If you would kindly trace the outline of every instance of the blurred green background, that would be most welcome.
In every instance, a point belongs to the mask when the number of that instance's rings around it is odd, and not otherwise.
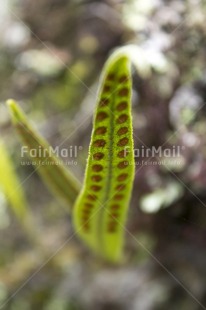
[[[7,150],[24,190],[35,227],[39,235],[34,242],[20,219],[14,213],[0,182],[0,309],[17,310],[128,310],[171,310],[178,309],[193,310],[206,309],[206,131],[206,27],[206,1],[188,0],[128,0],[87,1],[51,0],[6,0],[0,4],[0,143],[0,163],[4,147]],[[40,132],[53,145],[63,148],[78,147],[78,158],[64,158],[66,164],[82,182],[83,178],[92,126],[92,118],[100,73],[104,63],[114,48],[131,43],[139,47],[138,59],[139,69],[133,69],[133,115],[135,148],[140,150],[143,146],[167,149],[179,146],[182,153],[176,158],[136,158],[136,173],[130,211],[127,225],[124,263],[118,266],[111,266],[92,254],[74,235],[70,216],[62,204],[51,195],[40,179],[32,165],[24,164],[27,160],[21,157],[21,146],[11,123],[5,100],[12,97],[16,99]],[[3,176],[4,165],[0,165],[0,175]]]

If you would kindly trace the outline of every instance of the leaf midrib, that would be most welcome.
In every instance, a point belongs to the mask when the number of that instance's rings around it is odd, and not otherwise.
[[[109,112],[110,116],[109,121],[109,129],[108,138],[109,142],[108,155],[108,166],[106,174],[106,183],[105,192],[100,209],[98,215],[98,224],[97,229],[101,233],[97,233],[100,249],[104,248],[103,232],[103,228],[104,222],[103,224],[104,214],[104,210],[109,199],[111,195],[111,189],[112,191],[111,183],[112,185],[113,168],[114,170],[113,163],[113,156],[114,136],[114,130],[115,126],[114,122],[115,118],[114,114],[115,98],[115,93],[110,94],[111,101],[111,105],[109,108]]]

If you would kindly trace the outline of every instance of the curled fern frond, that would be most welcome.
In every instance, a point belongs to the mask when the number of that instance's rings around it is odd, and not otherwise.
[[[131,70],[130,57],[124,52],[116,53],[109,59],[104,68],[101,80],[95,115],[87,165],[83,188],[78,198],[74,208],[74,225],[77,232],[82,239],[94,250],[107,260],[115,262],[121,260],[124,235],[124,230],[131,193],[134,174],[134,163],[132,129],[131,104]]]

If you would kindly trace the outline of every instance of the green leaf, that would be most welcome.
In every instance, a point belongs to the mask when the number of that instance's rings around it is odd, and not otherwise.
[[[84,183],[82,190],[78,198],[74,208],[74,224],[76,231],[79,235],[90,247],[104,258],[110,261],[116,262],[121,260],[124,235],[124,230],[131,193],[134,174],[134,162],[131,113],[131,69],[130,58],[126,52],[123,50],[113,54],[106,64],[102,75],[96,109],[87,165]]]
[[[14,212],[17,217],[21,222],[26,220],[28,213],[28,208],[24,194],[23,190],[22,189],[21,184],[15,172],[12,162],[2,141],[0,141],[0,187],[3,191]]]
[[[14,125],[24,145],[28,147],[28,154],[31,155],[30,150],[36,150],[35,156],[30,156],[32,161],[35,165],[37,171],[43,179],[48,187],[54,194],[56,196],[62,199],[67,205],[72,206],[80,190],[80,184],[70,171],[65,168],[61,160],[57,158],[52,148],[40,135],[32,126],[23,112],[14,100],[8,100],[8,106],[9,106],[13,122]],[[34,152],[31,154],[34,155]]]

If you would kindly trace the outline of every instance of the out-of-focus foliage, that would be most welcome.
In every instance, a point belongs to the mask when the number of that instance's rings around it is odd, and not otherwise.
[[[57,197],[61,198],[64,202],[68,209],[72,207],[80,190],[80,184],[76,178],[69,170],[65,168],[62,161],[56,155],[55,157],[55,152],[51,146],[44,140],[32,126],[29,122],[25,115],[18,106],[16,102],[12,100],[8,100],[8,104],[13,122],[13,124],[17,131],[23,143],[23,148],[26,148],[26,152],[28,157],[30,156],[33,163],[36,168],[36,170],[42,177],[46,184]]]
[[[171,206],[171,204],[182,197],[183,191],[182,187],[179,183],[175,182],[171,182],[168,184],[163,188],[158,188],[151,193],[144,196],[142,198],[140,201],[140,208],[145,212],[151,213],[155,213],[162,208],[165,207]]]
[[[0,190],[1,190],[0,194],[2,195],[2,191],[5,196],[13,210],[18,219],[24,223],[27,218],[28,210],[28,208],[25,196],[20,181],[17,176],[12,162],[9,156],[5,146],[3,142],[0,139]],[[1,201],[2,206],[3,205],[3,201]]]
[[[206,111],[205,107],[206,93],[206,64],[205,60],[206,40],[206,2],[196,0],[135,0],[123,1],[107,0],[103,1],[29,0],[9,1],[0,3],[0,99],[2,103],[9,97],[16,98],[29,118],[33,120],[41,133],[54,147],[61,144],[62,149],[77,146],[77,157],[62,159],[82,181],[86,163],[98,80],[103,64],[115,47],[131,44],[136,45],[137,67],[133,69],[133,102],[134,144],[135,150],[160,146],[164,149],[180,148],[180,152],[174,156],[148,158],[142,155],[136,157],[136,174],[126,235],[125,264],[115,269],[105,265],[95,258],[74,238],[70,220],[64,210],[60,208],[40,181],[32,165],[22,163],[19,145],[11,127],[9,116],[4,105],[0,105],[0,124],[1,138],[11,152],[11,156],[20,180],[28,178],[24,185],[36,225],[47,253],[53,254],[64,243],[64,247],[55,257],[56,264],[48,264],[29,281],[4,308],[10,310],[61,308],[84,310],[103,310],[107,309],[126,310],[204,309],[206,302],[205,236],[206,218],[206,176]],[[41,264],[44,258],[22,233],[19,222],[6,207],[5,200],[2,195],[0,212],[5,220],[5,225],[0,225],[0,298],[2,304]],[[183,288],[175,278],[183,282]],[[188,294],[184,286],[193,294]]]

